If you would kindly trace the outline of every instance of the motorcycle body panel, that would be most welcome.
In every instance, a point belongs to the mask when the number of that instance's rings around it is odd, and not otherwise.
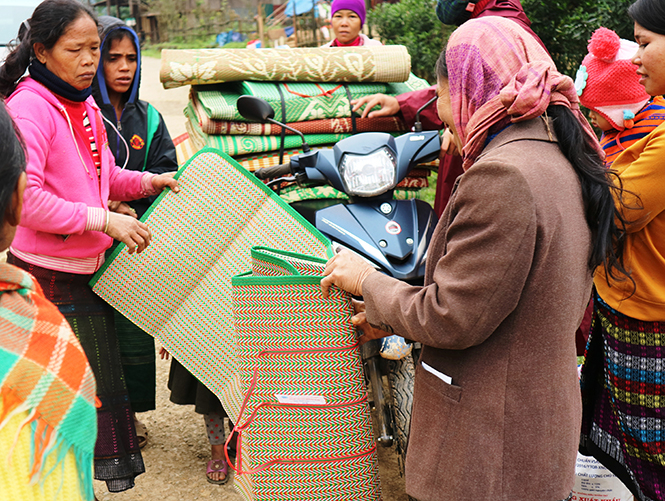
[[[369,200],[362,203],[337,204],[317,211],[315,217],[315,226],[332,241],[337,242],[368,258],[379,266],[388,274],[398,279],[411,281],[423,277],[426,257],[426,251],[437,221],[435,214],[428,204],[420,200],[403,200],[375,201]]]
[[[293,170],[304,169],[307,175],[308,182],[312,184],[328,183],[339,191],[348,192],[338,168],[345,154],[366,155],[384,147],[388,148],[397,159],[396,180],[395,185],[404,178],[415,164],[429,162],[438,158],[440,147],[439,133],[433,130],[420,133],[407,133],[396,138],[387,133],[363,133],[341,140],[331,149],[318,150],[292,159]]]

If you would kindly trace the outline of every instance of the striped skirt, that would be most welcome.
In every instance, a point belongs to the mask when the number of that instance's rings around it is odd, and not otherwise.
[[[665,500],[665,322],[648,322],[630,318],[609,307],[597,294],[594,303],[594,317],[581,378],[583,406],[583,417],[580,450],[582,454],[594,456],[628,486],[638,501]]]

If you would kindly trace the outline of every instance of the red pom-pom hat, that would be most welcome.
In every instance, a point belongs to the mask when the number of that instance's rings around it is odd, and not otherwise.
[[[634,117],[651,98],[639,82],[639,77],[636,72],[637,68],[631,61],[638,48],[637,43],[620,38],[614,31],[601,27],[594,32],[588,45],[589,54],[584,58],[576,79],[576,87],[582,105],[598,113],[605,118],[618,130],[632,127]]]

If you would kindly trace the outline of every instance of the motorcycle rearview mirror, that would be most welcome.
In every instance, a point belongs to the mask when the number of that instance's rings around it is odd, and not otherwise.
[[[237,102],[237,108],[239,113],[246,119],[252,122],[259,122],[263,123],[275,118],[274,117],[275,113],[271,105],[264,99],[253,96],[241,96]]]
[[[414,132],[418,133],[422,132],[422,124],[420,120],[420,114],[424,109],[430,105],[439,98],[437,97],[439,96],[435,96],[432,98],[421,107],[417,110],[416,115],[414,126]]]
[[[305,140],[303,133],[281,122],[274,120],[275,112],[271,105],[264,99],[253,96],[243,95],[238,98],[237,105],[238,112],[246,119],[252,122],[258,122],[263,123],[268,122],[278,125],[299,135],[302,141],[302,148],[304,153],[308,153],[311,149]]]

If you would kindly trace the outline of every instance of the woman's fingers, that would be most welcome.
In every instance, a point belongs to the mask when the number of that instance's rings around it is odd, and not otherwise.
[[[132,217],[136,219],[138,218],[136,211],[128,204],[124,202],[120,202],[114,208],[110,207],[112,202],[109,202],[109,210]]]
[[[126,215],[115,213],[109,213],[109,225],[106,233],[113,238],[122,242],[126,245],[130,254],[137,252],[141,252],[150,244],[152,237],[149,227],[146,224]]]
[[[387,114],[383,112],[383,106],[382,102],[381,95],[375,95],[368,100],[366,105],[361,115],[361,118],[371,117],[378,116],[383,116]],[[370,111],[378,105],[381,107],[380,109],[375,111]]]
[[[356,300],[357,299],[352,299],[352,305],[354,309],[354,313],[358,314],[362,312],[365,312],[366,307],[364,301]]]
[[[152,236],[150,230],[145,224],[141,223],[137,231],[138,235],[142,238],[143,246],[138,252],[140,252],[146,248],[150,244],[152,240]]]
[[[449,128],[446,128],[441,138],[441,151],[445,153],[450,155],[459,156],[460,154],[458,150],[452,133]]]
[[[373,96],[364,96],[362,97],[351,101],[352,106],[352,112],[356,112],[368,102],[372,97]]]
[[[361,118],[390,116],[394,115],[400,111],[399,101],[395,97],[382,94],[376,94],[362,97],[351,102],[353,105],[352,111],[355,112],[364,106],[361,116]],[[375,106],[379,106],[380,110],[371,111]]]
[[[130,249],[130,253],[134,252],[139,253],[143,251],[150,244],[151,240],[151,234],[149,228],[143,223],[137,221],[137,228],[130,228],[130,237],[133,244],[132,249]]]
[[[151,182],[152,182],[153,187],[157,192],[161,192],[164,188],[169,187],[173,191],[177,193],[179,191],[178,182],[174,177],[177,172],[168,172],[153,177]]]
[[[357,296],[362,294],[362,283],[367,276],[376,270],[359,256],[347,250],[342,250],[328,261],[324,270],[324,277],[321,282],[323,296],[328,298],[330,287],[334,285],[345,291]]]
[[[366,314],[364,311],[358,313],[353,316],[352,316],[351,320],[353,325],[358,326],[363,324],[367,322],[366,318]]]

